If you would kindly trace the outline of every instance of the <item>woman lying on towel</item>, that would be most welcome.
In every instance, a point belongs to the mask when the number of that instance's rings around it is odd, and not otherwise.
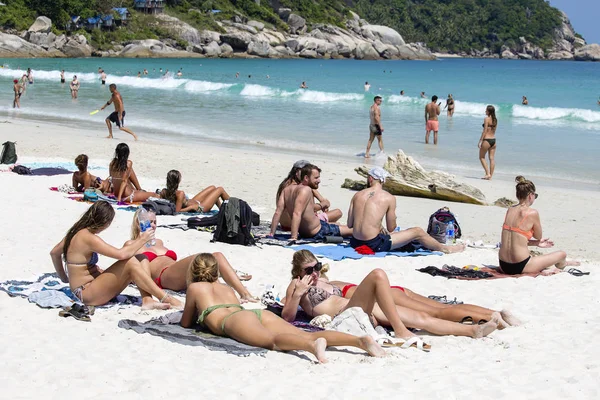
[[[312,353],[320,363],[326,363],[325,350],[327,346],[350,346],[359,348],[374,356],[384,356],[384,351],[370,336],[358,337],[334,331],[324,331],[308,333],[293,326],[269,311],[258,309],[247,310],[242,307],[232,289],[217,282],[220,270],[217,259],[211,254],[203,253],[195,256],[187,275],[188,286],[184,311],[180,325],[188,329],[196,323],[206,326],[215,335],[226,336],[248,345],[282,351],[303,350]]]
[[[104,192],[110,191],[110,185],[108,180],[102,181],[101,177],[96,177],[87,171],[88,163],[88,156],[84,154],[81,154],[76,157],[74,162],[78,169],[78,171],[73,172],[72,181],[72,186],[79,192],[84,192],[88,188],[93,188],[98,189]]]
[[[196,256],[195,254],[184,258],[178,261],[176,253],[165,246],[162,240],[156,239],[156,245],[148,247],[141,247],[137,252],[137,254],[145,255],[149,262],[149,267],[152,278],[159,288],[177,291],[185,290],[187,286],[186,280],[187,272],[191,263]],[[223,254],[219,252],[216,252],[212,255],[217,259],[219,267],[219,273],[226,283],[229,285],[240,295],[242,302],[250,301],[253,302],[257,301],[242,284],[235,271]],[[134,215],[131,230],[131,240],[125,243],[128,245],[138,240],[143,233],[140,232],[139,214],[142,209],[138,209]],[[156,214],[148,210],[151,221],[152,232],[156,230]],[[250,280],[252,275],[245,275],[240,278],[246,280]]]
[[[315,317],[319,315],[326,314],[332,317],[351,307],[359,307],[371,317],[373,323],[392,327],[397,338],[407,339],[414,336],[406,327],[422,329],[434,334],[443,335],[468,336],[475,338],[480,338],[488,335],[497,328],[498,322],[490,321],[480,325],[465,325],[436,318],[424,313],[396,305],[390,283],[386,274],[382,269],[376,269],[369,273],[356,288],[351,299],[344,298],[342,290],[321,275],[322,265],[309,250],[300,250],[294,254],[292,264],[292,280],[287,290],[285,305],[282,312],[282,317],[288,321],[293,321],[296,316],[298,304],[309,315]]]
[[[178,190],[181,179],[181,173],[176,170],[172,170],[167,173],[166,188],[160,192],[161,198],[165,199],[175,204],[176,208],[176,212],[187,212],[191,211],[206,212],[210,211],[215,204],[220,208],[222,201],[230,199],[228,193],[221,187],[210,186],[204,189],[200,192],[190,199],[182,190]]]
[[[142,309],[167,309],[172,306],[181,307],[182,303],[166,293],[155,284],[150,275],[150,268],[147,260],[143,258],[141,262],[133,255],[148,242],[154,238],[154,230],[149,230],[141,234],[139,238],[118,249],[105,242],[97,235],[110,226],[115,214],[113,207],[107,201],[98,201],[91,206],[69,230],[64,238],[54,247],[50,253],[56,272],[63,282],[69,282],[72,293],[83,303],[87,305],[103,305],[119,294],[133,281],[137,286],[142,296]],[[97,266],[98,254],[119,260],[111,266],[103,271]],[[160,302],[155,301],[152,296],[156,297]],[[63,265],[63,259],[66,265],[66,271]]]
[[[531,207],[538,197],[535,185],[530,181],[521,176],[516,176],[516,195],[520,203],[508,209],[502,228],[501,238],[501,246],[499,252],[499,265],[503,272],[510,275],[515,275],[525,273],[540,273],[548,275],[560,272],[566,266],[578,266],[579,262],[566,260],[567,254],[563,251],[557,251],[544,255],[531,257],[528,246],[536,246],[542,248],[549,248],[554,246],[554,242],[543,237],[539,212]]]
[[[109,166],[109,181],[112,187],[112,192],[116,197],[119,202],[123,201],[129,203],[146,201],[149,197],[156,196],[155,193],[142,190],[133,167],[133,162],[128,159],[130,152],[128,145],[124,143],[119,143],[116,148],[114,157]]]

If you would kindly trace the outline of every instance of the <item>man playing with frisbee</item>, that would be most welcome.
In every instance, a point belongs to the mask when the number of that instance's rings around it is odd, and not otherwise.
[[[101,111],[112,103],[114,103],[115,111],[108,116],[105,120],[108,128],[109,134],[106,138],[113,138],[112,131],[112,123],[115,123],[121,131],[125,131],[133,136],[136,141],[138,139],[134,132],[124,127],[124,122],[125,112],[124,107],[123,100],[120,94],[117,90],[116,84],[110,84],[109,88],[112,95],[111,98],[105,105],[101,107]]]

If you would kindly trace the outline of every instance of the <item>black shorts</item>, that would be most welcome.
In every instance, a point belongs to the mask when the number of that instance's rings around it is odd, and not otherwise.
[[[61,79],[61,83],[65,83],[65,79]]]
[[[101,83],[103,85],[105,85],[105,80],[102,80]]]
[[[121,127],[121,125],[118,118],[118,112],[114,111],[114,112],[110,114],[107,118],[109,120],[113,123],[114,123],[119,127]],[[123,127],[124,125],[124,120],[126,113],[124,110],[122,113],[122,117]]]
[[[374,238],[370,240],[360,240],[353,237],[350,240],[350,244],[352,248],[356,248],[365,245],[375,252],[388,252],[391,250],[392,244],[391,236],[389,235],[380,234]]]
[[[370,133],[374,134],[376,136],[382,135],[382,133],[381,128],[379,124],[370,124],[369,129],[370,129]]]

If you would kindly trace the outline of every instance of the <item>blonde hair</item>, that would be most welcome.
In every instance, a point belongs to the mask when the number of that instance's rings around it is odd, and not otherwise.
[[[198,282],[216,282],[219,277],[219,267],[218,262],[212,254],[208,253],[199,253],[193,260],[188,270],[186,278],[186,282],[188,286],[193,283]]]
[[[526,199],[528,195],[536,192],[536,188],[534,183],[522,176],[518,176],[514,179],[517,183],[516,188],[516,195],[517,199],[522,200]]]
[[[318,261],[312,252],[308,250],[299,250],[294,253],[292,261],[292,267],[291,274],[293,279],[299,277],[304,268],[303,269],[303,265],[314,261]],[[320,273],[324,278],[328,279],[326,274],[329,270],[329,264],[323,264],[323,268],[321,269]]]
[[[141,232],[140,229],[139,215],[142,209],[142,206],[135,211],[131,227],[131,240],[135,240],[139,237]],[[156,215],[154,211],[150,210],[146,210],[146,211],[155,215]]]

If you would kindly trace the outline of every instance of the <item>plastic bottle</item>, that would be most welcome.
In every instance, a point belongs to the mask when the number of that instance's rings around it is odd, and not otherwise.
[[[138,216],[140,227],[141,232],[145,232],[146,230],[151,229],[151,218],[150,214],[143,206]],[[155,239],[153,239],[147,242],[146,242],[145,246],[148,247],[154,246],[156,243]]]
[[[446,244],[451,244],[455,243],[455,227],[453,222],[449,222],[446,226],[446,235],[445,233],[446,240]]]

